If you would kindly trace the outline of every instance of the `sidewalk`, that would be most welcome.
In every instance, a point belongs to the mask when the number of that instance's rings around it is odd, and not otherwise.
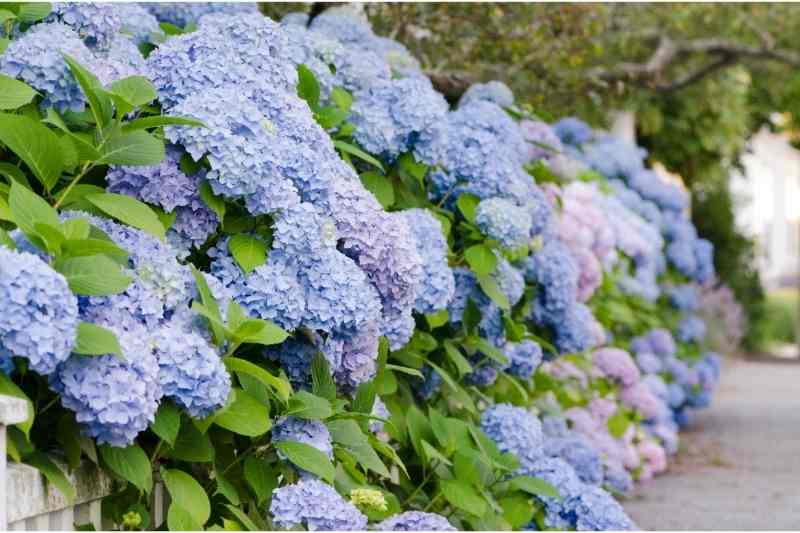
[[[800,363],[728,360],[711,408],[695,413],[693,426],[681,435],[681,453],[672,461],[670,472],[641,487],[623,503],[634,520],[643,529],[688,530],[800,529]]]

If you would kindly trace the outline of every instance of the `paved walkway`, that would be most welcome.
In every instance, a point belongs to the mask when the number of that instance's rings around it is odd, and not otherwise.
[[[728,360],[720,387],[710,408],[695,414],[693,426],[681,435],[681,452],[673,460],[670,471],[641,487],[623,503],[640,528],[666,530],[727,530],[800,529],[800,364],[789,362],[760,362]]]

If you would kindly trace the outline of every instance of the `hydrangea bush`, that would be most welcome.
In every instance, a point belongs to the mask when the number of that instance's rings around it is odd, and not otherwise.
[[[0,291],[0,391],[31,400],[30,418],[8,430],[9,457],[42,468],[59,491],[70,495],[68,476],[46,454],[58,449],[70,470],[93,460],[121,481],[102,506],[109,522],[128,529],[491,530],[520,529],[635,530],[615,495],[665,470],[692,410],[708,406],[720,375],[721,357],[707,345],[704,316],[714,315],[713,247],[690,224],[688,193],[647,168],[645,152],[569,116],[549,126],[529,110],[500,81],[474,85],[452,110],[402,45],[379,35],[347,7],[330,8],[312,20],[297,12],[279,22],[263,17],[252,4],[15,4],[9,8],[0,72],[6,95],[0,115]],[[155,478],[173,495],[165,524],[152,523],[148,508]]]

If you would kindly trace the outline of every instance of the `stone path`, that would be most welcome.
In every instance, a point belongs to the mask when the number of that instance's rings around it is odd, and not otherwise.
[[[712,407],[695,414],[693,426],[681,435],[681,452],[672,462],[670,471],[641,487],[622,504],[641,528],[665,530],[763,530],[800,529],[800,364],[792,362],[763,362],[728,360]]]

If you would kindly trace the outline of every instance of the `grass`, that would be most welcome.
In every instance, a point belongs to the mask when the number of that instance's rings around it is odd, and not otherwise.
[[[794,343],[800,327],[800,291],[796,288],[787,288],[770,292],[767,297],[765,326],[766,330],[765,338],[768,344],[779,343]]]

